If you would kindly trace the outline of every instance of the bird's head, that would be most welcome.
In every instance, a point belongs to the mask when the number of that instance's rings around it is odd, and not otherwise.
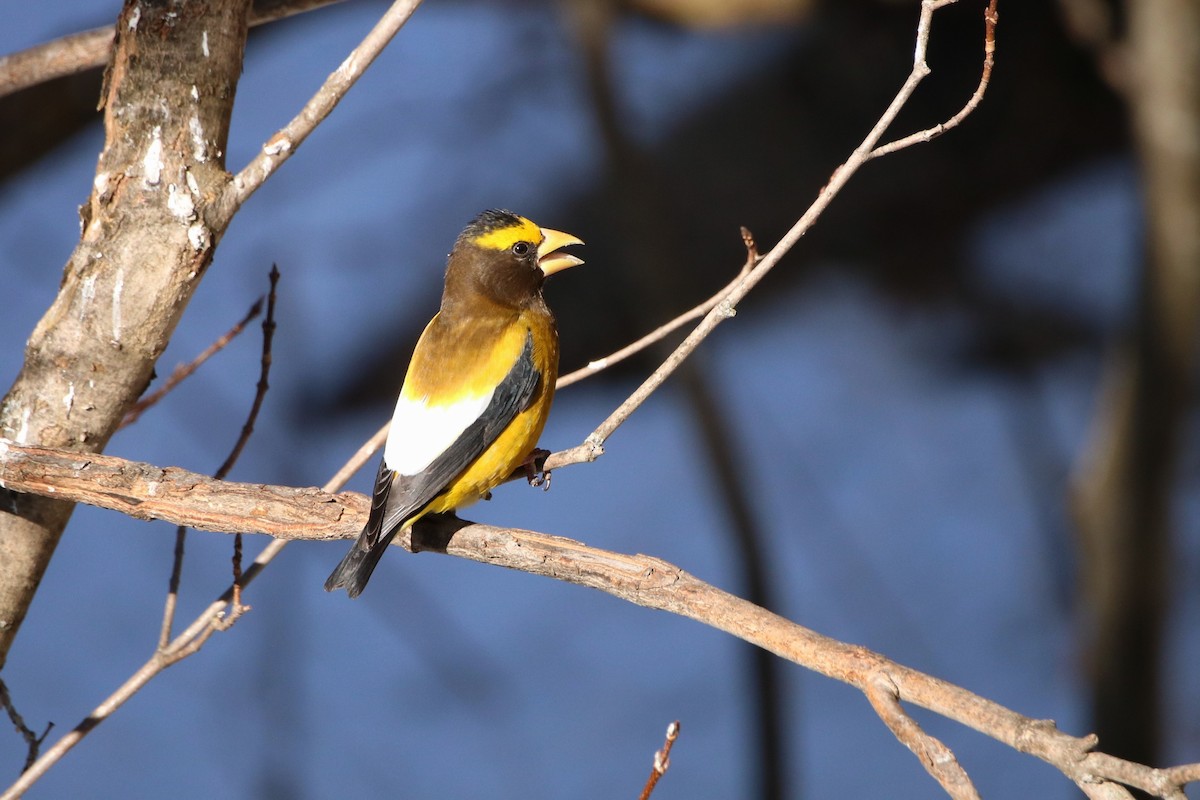
[[[572,235],[539,226],[530,220],[507,211],[487,210],[472,221],[459,236],[449,257],[446,276],[446,297],[461,294],[481,294],[502,305],[520,307],[537,299],[546,276],[583,263],[582,259],[561,251],[563,247],[584,243]]]

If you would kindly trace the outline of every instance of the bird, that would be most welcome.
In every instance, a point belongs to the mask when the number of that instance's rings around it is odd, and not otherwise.
[[[491,495],[490,491],[523,466],[534,483],[538,442],[551,407],[558,370],[558,332],[542,292],[546,277],[584,262],[561,249],[584,242],[572,235],[543,227],[510,211],[491,209],[476,216],[458,237],[448,257],[440,307],[419,338],[404,378],[375,480],[369,516],[357,540],[323,585],[327,592],[344,587],[351,598],[359,596],[394,536],[426,515],[448,513]]]

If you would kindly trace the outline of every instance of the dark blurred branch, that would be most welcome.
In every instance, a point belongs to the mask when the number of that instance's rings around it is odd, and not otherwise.
[[[612,78],[611,47],[618,6],[615,0],[575,0],[569,4],[586,71],[588,91],[604,145],[611,196],[608,202],[619,228],[621,241],[627,242],[626,256],[618,261],[614,272],[627,306],[636,319],[660,319],[668,316],[688,290],[679,277],[687,272],[671,266],[683,242],[670,222],[673,196],[654,159],[633,141],[622,121],[616,89]],[[698,441],[712,479],[714,500],[721,511],[734,556],[730,564],[743,594],[755,605],[774,609],[776,600],[769,582],[763,532],[750,497],[748,481],[753,472],[727,420],[724,400],[713,387],[714,376],[701,356],[685,360],[677,370],[682,400],[690,413],[693,437]],[[746,791],[762,800],[782,800],[790,795],[786,785],[788,734],[780,663],[760,648],[743,648],[748,693],[751,698],[748,735],[741,737],[756,783]],[[658,360],[669,356],[671,348],[662,340],[652,346]],[[748,259],[745,273],[755,265]],[[720,292],[709,303],[720,302]]]
[[[596,549],[564,537],[440,517],[419,523],[396,542],[412,552],[433,551],[594,588],[635,604],[684,616],[728,633],[808,669],[878,696],[882,686],[899,702],[920,706],[1047,762],[1095,796],[1111,783],[1127,785],[1170,800],[1184,800],[1183,785],[1200,779],[1200,763],[1159,770],[1095,751],[1096,737],[1073,737],[1058,730],[1052,721],[1029,718],[960,687],[903,666],[865,648],[830,639],[710,585],[660,559]],[[0,479],[16,491],[33,491],[146,517],[168,519],[191,527],[247,532],[314,541],[356,538],[368,513],[370,499],[357,493],[329,494],[343,477],[366,461],[363,453],[322,490],[221,482],[174,468],[165,469],[106,456],[92,456],[0,442]],[[153,676],[142,671],[71,734],[73,744]],[[233,594],[229,590],[176,641],[183,645],[212,625]],[[244,578],[248,584],[283,545],[282,540],[270,544]],[[143,669],[156,675],[163,667],[157,655]],[[15,785],[0,800],[9,800],[20,794]],[[42,759],[49,759],[63,743],[60,739]],[[895,708],[884,711],[894,718]]]
[[[1126,757],[1151,764],[1160,752],[1162,698],[1160,689],[1164,629],[1171,579],[1171,501],[1186,413],[1192,399],[1200,284],[1200,122],[1200,8],[1187,0],[1140,0],[1130,3],[1129,49],[1136,78],[1127,97],[1133,116],[1145,195],[1146,223],[1145,259],[1133,329],[1118,342],[1110,356],[1104,390],[1087,449],[1076,474],[1073,503],[1081,544],[1082,585],[1087,613],[1094,724],[1108,748]]]

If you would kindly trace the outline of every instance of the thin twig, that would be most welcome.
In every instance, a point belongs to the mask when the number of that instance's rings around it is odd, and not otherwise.
[[[163,620],[161,626],[158,647],[159,651],[166,651],[170,643],[178,601],[178,593],[181,582],[183,563],[185,555],[185,548],[187,528],[181,525],[177,527],[173,558],[172,572],[169,580],[168,593],[164,603]]]
[[[943,123],[912,134],[872,150],[868,157],[873,159],[919,143],[927,143],[960,124],[981,102],[989,84],[994,63],[995,43],[995,29],[998,22],[997,0],[991,0],[984,13],[985,27],[983,66],[980,79],[976,89],[962,109]],[[921,46],[917,53],[920,63],[924,66],[925,48]],[[928,38],[928,25],[924,32]],[[952,3],[958,0],[947,0]]]
[[[259,153],[227,184],[223,195],[214,205],[218,220],[229,220],[237,210],[265,181],[269,175],[291,156],[320,122],[326,118],[415,11],[421,0],[395,0],[391,6],[358,46],[353,50],[293,119],[264,143]]]
[[[270,285],[267,297],[267,314],[262,324],[263,339],[260,375],[251,409],[231,453],[213,475],[214,479],[220,480],[226,478],[253,432],[254,425],[269,386],[267,379],[271,363],[271,344],[276,326],[274,319],[277,286],[279,275],[277,266],[273,264],[269,277]],[[159,650],[166,653],[169,647],[177,604],[184,557],[187,528],[180,525],[177,529],[172,569],[159,638]],[[263,297],[252,306],[247,316],[191,363],[189,374],[205,360],[224,346],[261,312]],[[234,612],[222,622],[228,628],[244,610],[240,601],[240,587],[242,548],[242,540],[239,534],[234,541],[233,567],[235,596],[233,604]],[[160,391],[160,396],[171,389],[171,382]]]
[[[748,229],[743,226],[741,230],[743,240],[746,244],[748,253],[747,260],[735,278],[708,299],[626,346],[603,358],[592,361],[583,367],[558,378],[555,389],[561,389],[600,372],[650,347],[687,323],[704,315],[728,295],[754,266],[758,257],[753,238]]]
[[[40,736],[34,733],[26,724],[23,718],[16,709],[6,684],[0,677],[0,706],[3,706],[13,725],[25,741],[28,748],[24,764],[23,771],[27,770],[37,759],[41,744],[54,726],[54,722],[48,722],[46,728]]]
[[[280,275],[277,265],[273,264],[269,274],[269,289],[267,297],[267,310],[262,325],[263,332],[259,379],[256,385],[254,400],[240,434],[230,454],[214,474],[214,479],[220,480],[225,478],[235,465],[254,431],[254,427],[269,388],[269,375],[272,364],[272,344],[276,328],[275,315],[278,283]],[[215,624],[226,631],[250,608],[241,602],[243,572],[242,567],[243,541],[240,533],[235,535],[232,559],[232,598],[228,615]]]
[[[244,330],[249,323],[261,313],[264,298],[259,298],[251,307],[245,316],[225,333],[187,364],[179,364],[161,387],[154,392],[142,398],[131,407],[120,424],[121,429],[136,422],[145,411],[157,403],[183,381],[192,375],[210,358],[223,349]]]
[[[224,479],[236,463],[254,430],[254,426],[269,388],[268,378],[272,360],[272,344],[276,326],[274,317],[276,302],[276,290],[280,275],[277,266],[273,264],[269,276],[270,286],[267,299],[267,312],[262,324],[263,337],[259,379],[252,405],[238,439],[229,455],[214,474],[215,479]]]
[[[108,57],[113,40],[114,26],[106,26],[69,35],[4,56],[0,56],[0,98],[35,85],[102,66]],[[254,4],[248,24],[253,27],[325,6],[343,0],[271,0]]]
[[[638,800],[648,800],[660,779],[670,767],[670,751],[679,734],[680,728],[680,721],[674,721],[668,726],[663,747],[655,753],[651,772],[640,795]]]

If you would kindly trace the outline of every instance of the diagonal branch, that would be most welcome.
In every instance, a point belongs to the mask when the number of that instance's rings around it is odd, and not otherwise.
[[[580,445],[546,459],[545,469],[551,470],[570,464],[593,461],[603,454],[605,442],[679,367],[719,324],[736,315],[736,305],[763,279],[815,224],[831,202],[859,169],[878,155],[876,151],[880,141],[914,93],[922,80],[932,72],[926,60],[932,17],[934,12],[958,0],[922,0],[913,67],[908,77],[876,124],[847,160],[835,170],[829,181],[806,211],[781,240],[750,269],[722,298],[656,370],[607,418]],[[938,127],[944,130],[957,125],[976,107],[989,81],[995,46],[996,0],[991,1],[984,14],[985,24],[983,76],[979,86],[960,111]],[[888,153],[932,139],[911,136],[887,146]]]
[[[216,205],[221,219],[228,220],[265,181],[274,170],[289,158],[315,128],[327,117],[415,11],[421,0],[395,0],[364,39],[357,45],[293,119],[264,143],[258,155],[231,180]]]

